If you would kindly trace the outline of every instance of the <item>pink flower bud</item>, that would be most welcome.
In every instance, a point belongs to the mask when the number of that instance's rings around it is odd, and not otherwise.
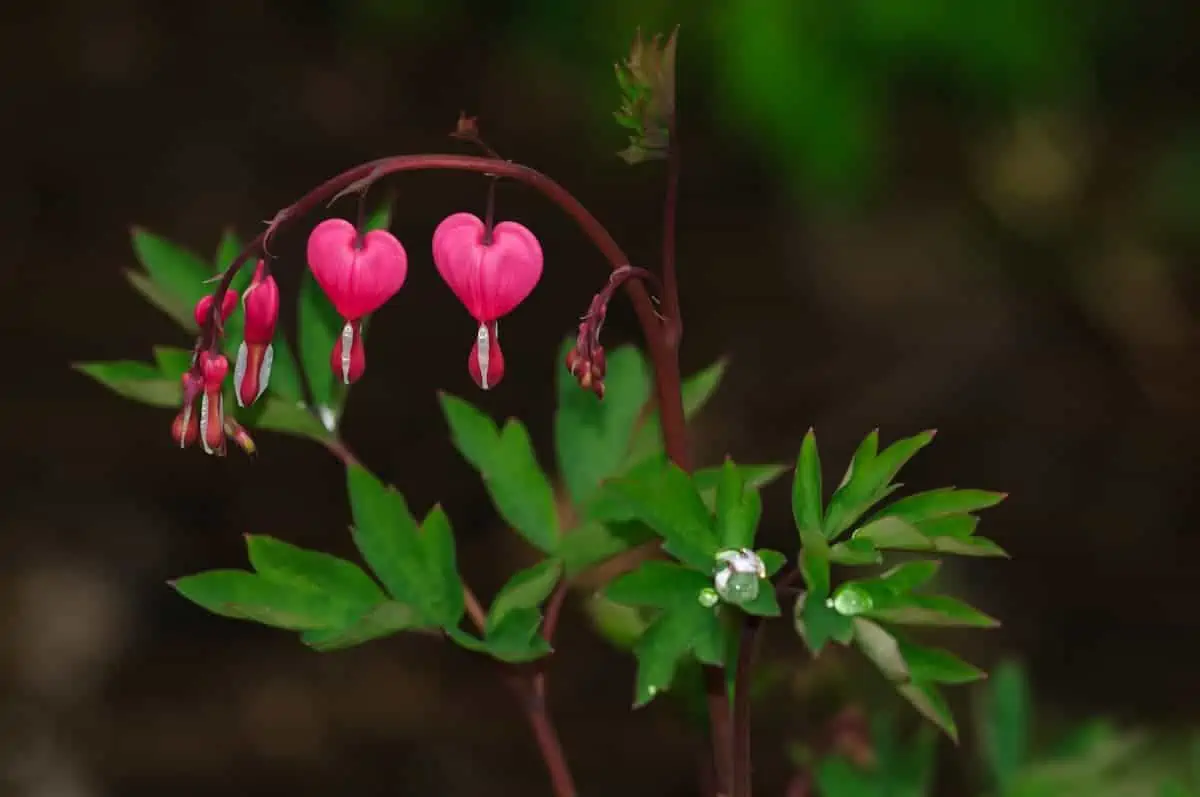
[[[232,418],[226,418],[224,424],[224,430],[227,438],[232,440],[247,454],[253,456],[257,451],[256,445],[253,440],[244,427]]]
[[[195,443],[199,435],[199,417],[197,403],[203,389],[203,377],[195,371],[188,370],[181,376],[182,390],[181,408],[173,422],[171,429],[172,438],[181,449],[189,446]]]
[[[486,324],[481,324],[478,329],[476,341],[471,350],[468,363],[468,369],[472,378],[481,389],[487,390],[495,386],[503,379],[505,364],[498,338],[498,326],[496,322]]]
[[[504,361],[496,333],[496,321],[511,312],[528,297],[540,279],[543,268],[543,252],[535,236],[526,227],[514,222],[500,222],[489,232],[482,220],[470,213],[456,213],[444,219],[435,230],[432,245],[434,262],[443,279],[479,325],[476,340],[469,355],[468,369],[475,382],[484,390],[499,384],[504,372]]]
[[[203,327],[207,323],[213,301],[213,295],[208,295],[199,300],[194,309],[194,318],[198,326]],[[221,316],[222,322],[227,321],[236,308],[238,300],[237,291],[231,289],[226,292],[222,300]]]
[[[331,354],[330,364],[333,371],[344,384],[348,385],[352,384],[360,379],[365,370],[365,347],[363,341],[361,321],[348,321],[344,326],[341,334],[335,344]]]
[[[253,279],[243,295],[243,305],[245,317],[244,338],[238,349],[234,372],[235,395],[239,405],[245,407],[257,400],[267,388],[273,359],[273,338],[279,310],[279,291],[275,280],[266,272],[265,263],[259,260]]]
[[[202,352],[199,359],[204,386],[200,401],[200,441],[206,453],[224,456],[226,450],[225,439],[223,400],[223,383],[228,373],[228,362],[224,355]]]

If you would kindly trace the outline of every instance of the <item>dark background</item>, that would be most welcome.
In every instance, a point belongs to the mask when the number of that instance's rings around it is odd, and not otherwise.
[[[137,223],[210,257],[227,225],[245,236],[313,185],[359,161],[394,153],[465,150],[446,136],[461,109],[475,114],[493,147],[556,177],[601,218],[638,264],[656,264],[663,167],[622,164],[612,69],[639,24],[651,32],[682,22],[679,75],[683,173],[679,251],[686,330],[685,372],[729,356],[727,381],[694,430],[700,460],[790,461],[809,425],[817,427],[832,480],[862,435],[878,425],[885,440],[936,426],[939,438],[905,473],[915,489],[951,483],[1011,492],[983,527],[1016,558],[956,563],[948,575],[959,591],[1006,622],[1002,631],[955,637],[955,646],[983,665],[1012,654],[1028,662],[1046,711],[1108,715],[1165,728],[1194,724],[1200,700],[1196,661],[1198,410],[1197,274],[1200,210],[1200,6],[1193,2],[858,0],[527,2],[81,2],[7,3],[0,28],[4,170],[0,288],[7,365],[0,402],[6,481],[0,496],[0,778],[4,794],[38,797],[243,794],[543,794],[547,787],[527,731],[485,662],[421,639],[400,638],[325,657],[302,650],[289,635],[209,616],[176,596],[164,582],[201,569],[242,565],[242,533],[265,533],[338,553],[350,550],[341,466],[315,445],[263,432],[257,461],[211,459],[170,447],[169,414],[121,400],[67,367],[75,360],[146,359],[152,345],[189,340],[128,287],[120,271],[134,265],[128,232]],[[473,175],[417,174],[394,178],[394,230],[411,254],[409,284],[374,324],[368,377],[352,396],[344,434],[363,459],[422,510],[440,499],[456,524],[465,572],[486,596],[529,556],[499,528],[478,482],[447,443],[434,392],[441,387],[526,422],[548,464],[557,348],[605,277],[604,263],[567,219],[525,188],[501,185],[498,211],[535,229],[547,253],[546,278],[505,328],[508,374],[502,388],[480,397],[465,372],[473,326],[430,267],[427,236],[446,213],[482,209],[484,183]],[[553,707],[586,794],[689,794],[693,753],[685,725],[661,706],[630,714],[631,663],[592,638],[573,607],[552,684]],[[782,781],[784,734],[803,734],[804,710],[767,710],[757,753],[765,785]],[[293,297],[306,226],[281,237],[281,287]],[[789,545],[786,486],[767,493],[767,542]],[[605,331],[610,344],[638,338],[631,314],[621,306]],[[808,657],[781,639],[778,651],[800,673]]]

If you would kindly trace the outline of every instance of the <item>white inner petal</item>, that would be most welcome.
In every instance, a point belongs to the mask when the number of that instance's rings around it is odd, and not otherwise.
[[[243,341],[239,346],[234,371],[235,397],[239,406],[244,408],[241,392],[241,386],[245,376],[247,366],[248,352],[247,344]]]
[[[346,385],[350,383],[350,374],[352,355],[352,349],[355,331],[352,322],[347,322],[343,328],[341,336],[342,351],[341,352],[341,366],[343,381]]]
[[[490,361],[490,338],[488,329],[486,324],[480,324],[477,334],[477,362],[479,369],[481,380],[481,387],[485,390],[489,389],[488,376],[488,372]]]
[[[267,387],[273,362],[273,344],[268,344],[265,350],[259,372],[259,378],[258,387],[255,398],[259,398],[265,391]]]

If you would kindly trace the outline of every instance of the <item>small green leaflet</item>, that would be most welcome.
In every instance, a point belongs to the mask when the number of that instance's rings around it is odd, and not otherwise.
[[[136,227],[131,231],[135,255],[146,272],[126,272],[132,285],[151,302],[169,315],[187,331],[197,331],[192,312],[196,303],[211,290],[206,282],[213,274],[209,264],[192,252],[146,230]]]
[[[824,524],[824,535],[832,541],[848,528],[872,506],[881,500],[899,485],[892,485],[892,480],[907,461],[933,440],[934,432],[929,431],[898,441],[877,454],[878,436],[874,431],[861,445],[856,452],[842,484],[835,492],[830,501]]]
[[[706,405],[719,386],[728,364],[723,358],[684,380],[681,389],[681,397],[686,419],[690,419]],[[635,433],[627,463],[627,468],[633,466],[662,451],[661,434],[661,425],[657,410],[651,410]]]
[[[97,381],[122,397],[157,407],[177,409],[182,399],[182,390],[179,376],[172,378],[165,377],[155,365],[133,361],[115,361],[73,364],[73,368]]]

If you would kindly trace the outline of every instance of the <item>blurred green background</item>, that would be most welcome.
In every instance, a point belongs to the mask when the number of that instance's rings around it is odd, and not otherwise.
[[[614,156],[626,141],[610,115],[618,103],[613,71],[639,25],[649,33],[680,24],[679,103],[683,157],[679,241],[688,371],[728,355],[727,381],[695,430],[701,460],[789,461],[810,424],[835,464],[875,425],[886,440],[937,426],[938,442],[905,471],[914,489],[951,482],[1012,492],[984,527],[1016,560],[954,564],[958,591],[1006,623],[1002,631],[948,640],[982,666],[1012,655],[1028,664],[1042,718],[1106,717],[1171,736],[1200,722],[1196,509],[1200,423],[1197,257],[1200,253],[1200,5],[1187,0],[830,0],[411,2],[406,0],[154,2],[150,1],[9,3],[0,32],[7,190],[2,193],[0,295],[9,364],[0,401],[7,478],[0,507],[0,793],[30,797],[191,797],[233,788],[240,795],[544,794],[547,787],[526,730],[485,663],[421,639],[399,639],[325,657],[303,650],[287,635],[215,618],[178,598],[163,582],[181,574],[242,563],[241,534],[254,531],[345,554],[350,546],[341,467],[313,444],[262,434],[258,459],[220,461],[171,449],[169,415],[120,400],[67,367],[69,361],[144,358],[155,343],[187,345],[169,321],[130,290],[120,272],[134,264],[127,231],[135,222],[210,256],[227,225],[245,236],[314,184],[362,160],[394,153],[461,149],[447,137],[461,109],[477,115],[492,146],[557,178],[605,221],[639,265],[656,264],[662,164],[629,168]],[[456,524],[466,573],[485,595],[528,557],[497,525],[479,483],[445,440],[434,389],[467,394],[496,415],[520,414],[544,452],[549,442],[557,348],[604,279],[603,263],[569,222],[527,189],[502,184],[498,212],[533,227],[547,251],[547,278],[506,328],[507,380],[496,392],[474,397],[464,364],[474,327],[433,272],[427,238],[444,214],[482,208],[485,186],[474,176],[421,174],[393,179],[396,231],[412,258],[407,288],[373,323],[370,369],[350,400],[345,435],[366,462],[423,508],[442,500]],[[632,664],[594,640],[573,606],[553,678],[553,704],[585,794],[694,794],[691,731],[666,708],[630,714]],[[785,751],[844,695],[872,695],[872,676],[838,679],[835,693],[784,632],[768,648],[805,703],[764,708],[757,737],[762,794],[781,794],[793,772]],[[764,544],[792,548],[785,485],[768,491]],[[971,794],[968,757],[943,748],[940,794]],[[281,288],[293,297],[305,233],[299,229],[279,239]],[[631,313],[610,312],[609,343],[637,339]]]

